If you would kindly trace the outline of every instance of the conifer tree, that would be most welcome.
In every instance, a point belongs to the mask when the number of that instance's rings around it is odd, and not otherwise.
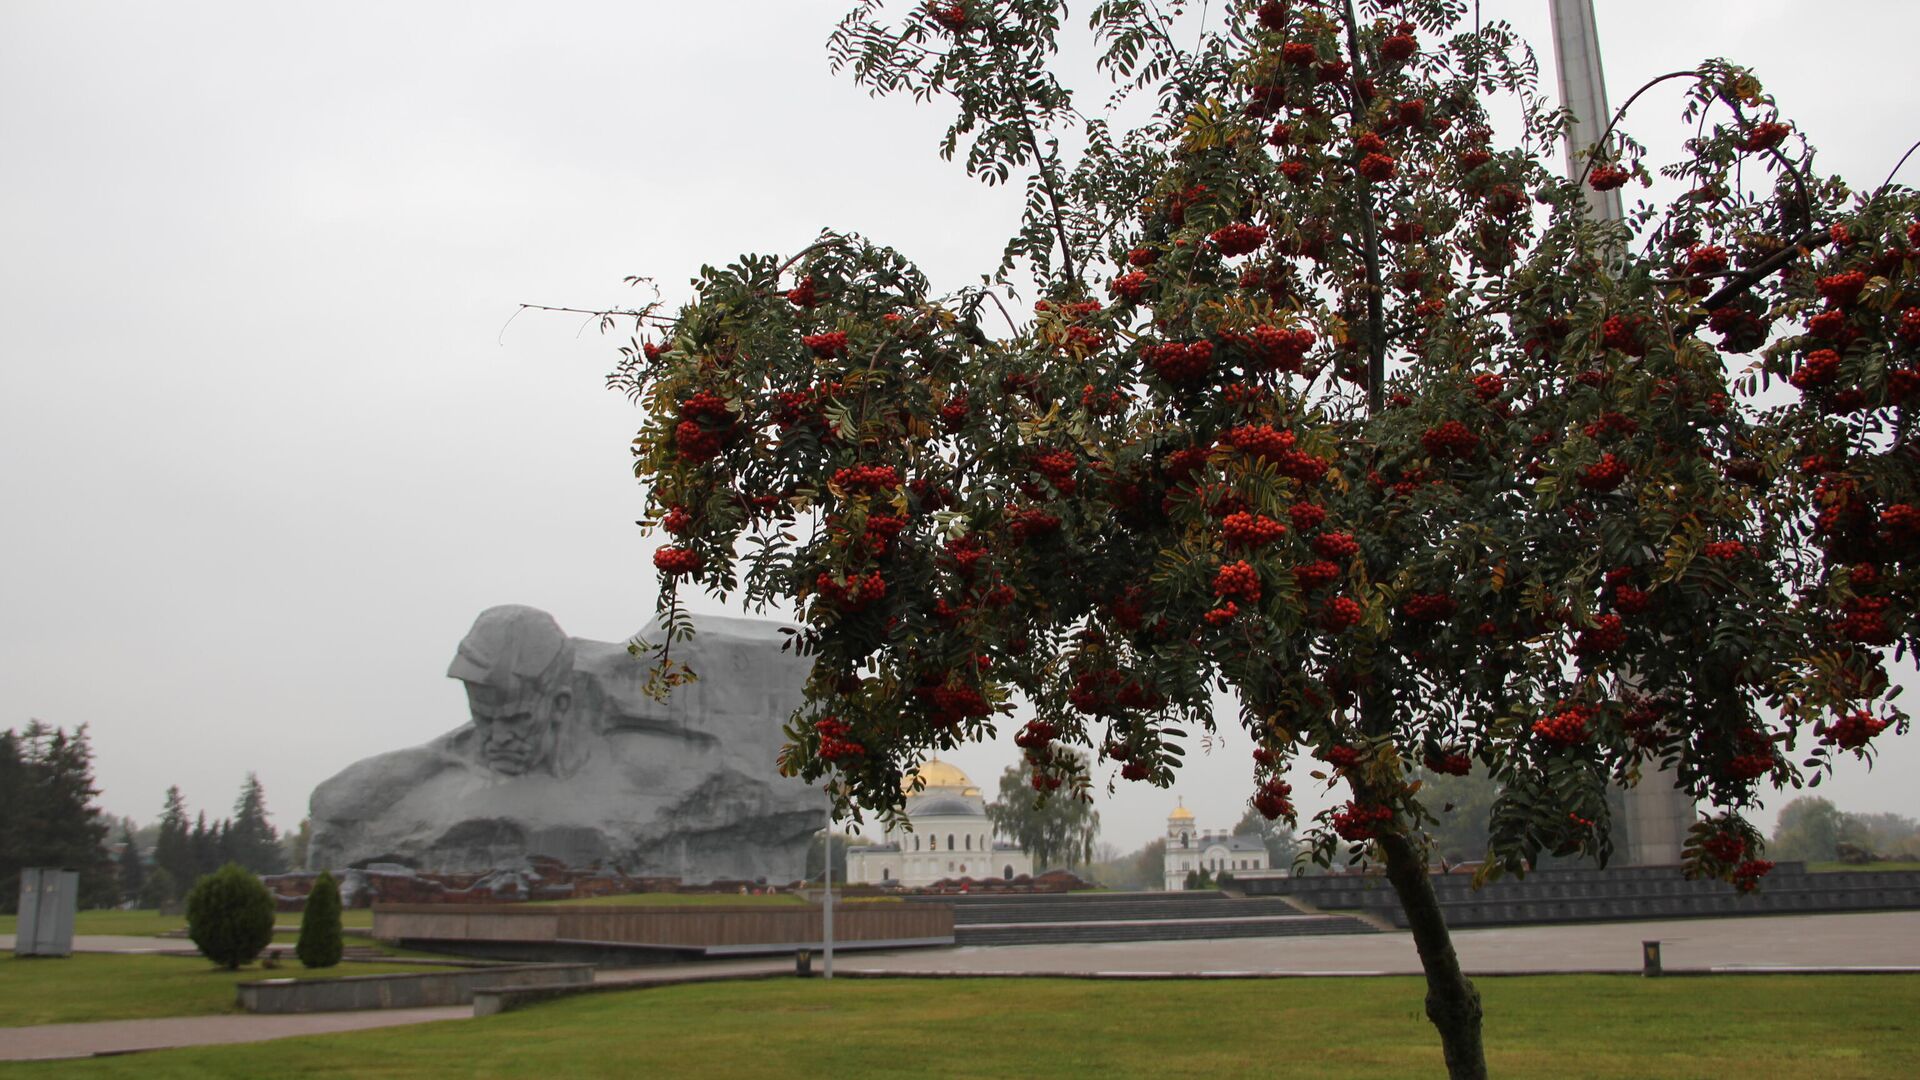
[[[302,964],[309,968],[324,968],[338,965],[344,950],[341,902],[338,886],[330,871],[322,871],[313,884],[303,911],[296,953]]]

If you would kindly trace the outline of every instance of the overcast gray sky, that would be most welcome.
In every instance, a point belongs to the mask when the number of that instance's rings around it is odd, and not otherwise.
[[[512,601],[546,608],[575,636],[621,641],[650,617],[656,588],[625,448],[638,417],[601,383],[616,344],[564,316],[513,314],[518,301],[593,306],[629,303],[624,274],[653,274],[673,298],[698,267],[748,250],[791,254],[827,225],[897,245],[947,288],[993,269],[1019,194],[983,188],[934,154],[945,111],[870,97],[828,69],[822,43],[846,1],[562,4],[0,2],[0,692],[0,726],[90,724],[105,807],[152,820],[170,783],[215,815],[227,814],[246,771],[259,772],[279,826],[297,825],[313,785],[360,757],[426,740],[465,719],[460,687],[442,675],[456,643],[482,608]],[[1604,59],[1614,102],[1651,76],[1721,54],[1751,65],[1821,148],[1824,168],[1871,187],[1920,133],[1920,86],[1910,77],[1920,6],[1901,0],[1599,0]],[[1104,840],[1129,849],[1155,836],[1179,793],[1207,825],[1232,825],[1249,793],[1246,737],[1231,729],[1221,750],[1195,759],[1174,793],[1130,785],[1101,803]],[[1918,739],[1821,789],[1845,808],[1920,814]],[[1658,151],[1677,146],[1677,92],[1650,94],[1628,127]],[[1486,17],[1511,19],[1550,58],[1544,0],[1484,0]],[[1017,752],[1005,741],[954,756],[987,788]]]

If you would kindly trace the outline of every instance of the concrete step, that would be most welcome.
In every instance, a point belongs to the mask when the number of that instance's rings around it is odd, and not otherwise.
[[[1073,923],[1041,923],[956,927],[956,945],[1058,944],[1171,940],[1194,940],[1334,934],[1378,933],[1375,928],[1353,918],[1338,916],[1295,916],[1267,918],[1112,921]]]

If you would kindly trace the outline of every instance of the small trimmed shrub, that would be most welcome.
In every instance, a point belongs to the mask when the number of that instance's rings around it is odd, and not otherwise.
[[[275,920],[275,903],[269,890],[254,874],[231,861],[221,869],[198,880],[187,896],[186,911],[189,935],[204,957],[231,970],[254,960],[271,942]]]
[[[334,966],[341,961],[344,946],[340,895],[337,884],[329,872],[323,871],[314,882],[304,908],[296,950],[300,962],[307,968],[324,968]]]

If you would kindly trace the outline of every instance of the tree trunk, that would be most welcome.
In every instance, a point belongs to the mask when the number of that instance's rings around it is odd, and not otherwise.
[[[1482,1037],[1482,1004],[1477,990],[1461,969],[1421,849],[1404,834],[1388,831],[1377,839],[1386,857],[1387,875],[1399,897],[1420,956],[1427,981],[1426,1012],[1440,1035],[1449,1075],[1453,1080],[1484,1080],[1487,1074]]]

